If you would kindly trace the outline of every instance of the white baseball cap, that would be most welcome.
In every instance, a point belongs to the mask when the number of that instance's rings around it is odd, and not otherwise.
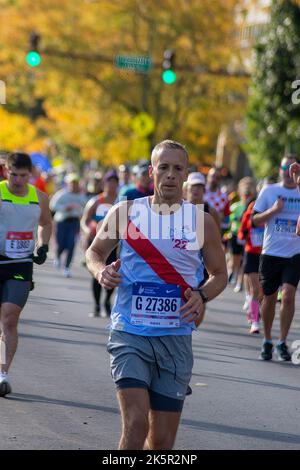
[[[198,172],[193,172],[188,175],[187,184],[190,185],[201,185],[205,186],[206,184],[205,176],[202,173]]]

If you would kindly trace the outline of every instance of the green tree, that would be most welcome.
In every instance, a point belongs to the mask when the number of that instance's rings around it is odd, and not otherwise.
[[[149,155],[150,146],[159,140],[172,137],[186,144],[195,162],[213,161],[219,130],[224,123],[229,124],[243,115],[245,99],[242,104],[233,97],[246,95],[246,83],[243,79],[217,74],[207,74],[205,70],[216,72],[221,69],[226,71],[235,64],[239,64],[236,34],[235,9],[240,0],[159,0],[99,0],[94,2],[87,0],[38,0],[17,0],[0,11],[3,18],[0,34],[0,77],[7,77],[8,99],[7,112],[25,114],[33,120],[38,136],[49,136],[60,145],[66,144],[78,148],[83,158],[97,158],[107,164]],[[118,69],[114,65],[115,55],[150,57],[155,65],[147,74]],[[41,65],[33,70],[24,62],[29,35],[33,30],[41,35]],[[175,62],[177,81],[172,85],[165,85],[161,78],[163,53],[166,48],[172,48],[176,54]],[[132,122],[142,113],[147,113],[154,122],[153,130],[146,136],[137,136]]]
[[[277,166],[285,152],[293,151],[300,154],[300,105],[293,100],[294,89],[293,84],[300,76],[300,7],[294,2],[290,0],[274,0],[271,7],[270,23],[256,46],[255,66],[249,98],[246,122],[246,149],[249,153],[251,163],[257,175],[261,177],[277,171]]]

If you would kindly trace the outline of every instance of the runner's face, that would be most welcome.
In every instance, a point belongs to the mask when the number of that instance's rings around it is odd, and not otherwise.
[[[153,178],[154,182],[155,193],[159,195],[160,199],[173,202],[179,202],[182,197],[182,187],[184,182],[187,178],[188,171],[187,170],[188,163],[187,158],[181,150],[167,148],[159,152],[156,156],[152,166],[150,166],[150,174]]]
[[[79,193],[80,191],[80,186],[78,181],[73,181],[69,183],[69,186],[70,192]]]
[[[202,203],[204,194],[205,187],[203,185],[199,184],[195,184],[193,185],[188,185],[187,194],[187,199],[189,202],[196,203]]]
[[[221,175],[220,172],[215,169],[211,169],[208,174],[207,178],[207,182],[208,186],[211,190],[215,190],[219,187],[221,179]]]
[[[255,194],[255,190],[254,186],[250,183],[246,183],[239,189],[240,197],[244,198],[248,198],[253,196]]]
[[[142,175],[138,179],[137,181],[139,186],[140,186],[146,190],[148,190],[150,186],[151,182],[151,179],[148,173],[146,173]]]
[[[104,186],[104,189],[107,193],[112,194],[116,193],[117,191],[118,186],[118,182],[115,178],[111,178],[107,180]]]
[[[128,184],[130,180],[130,172],[128,171],[120,171],[119,173],[119,177],[121,181],[125,184]]]
[[[285,158],[281,161],[280,170],[280,176],[285,184],[289,185],[290,186],[292,185],[296,187],[296,185],[293,180],[294,179],[290,177],[289,170],[291,164],[295,162],[295,160],[293,159],[289,159]]]
[[[28,169],[24,168],[17,168],[13,166],[12,166],[8,168],[7,173],[9,185],[9,187],[13,190],[21,191],[21,190],[25,189],[30,179],[31,173]]]

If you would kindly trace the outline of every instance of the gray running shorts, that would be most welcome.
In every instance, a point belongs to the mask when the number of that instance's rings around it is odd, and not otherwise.
[[[23,309],[27,301],[31,286],[31,281],[22,281],[10,279],[5,281],[0,281],[0,305],[3,303],[11,303],[16,305]]]
[[[144,383],[147,389],[161,396],[176,400],[180,400],[182,404],[185,398],[187,389],[192,373],[193,362],[192,341],[191,335],[149,337],[131,334],[122,331],[112,330],[109,337],[107,349],[110,354],[111,362],[111,375],[118,389],[118,382],[122,382],[126,379],[133,379],[140,383]]]

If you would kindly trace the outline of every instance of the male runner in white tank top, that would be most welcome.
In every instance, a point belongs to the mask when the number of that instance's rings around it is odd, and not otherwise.
[[[173,141],[163,141],[153,149],[149,170],[154,182],[154,195],[133,201],[119,203],[109,211],[93,243],[87,252],[87,267],[104,288],[118,287],[118,293],[111,317],[111,329],[108,348],[111,358],[111,372],[116,386],[123,424],[119,449],[173,449],[185,397],[192,371],[193,357],[191,342],[191,333],[202,321],[204,314],[204,304],[222,292],[227,282],[225,259],[217,226],[209,214],[205,214],[194,205],[182,200],[182,187],[188,173],[188,154],[183,145]],[[120,259],[107,266],[105,262],[110,253],[121,239]],[[198,287],[203,278],[203,260],[199,254],[201,246],[205,265],[209,274],[209,279],[199,290]],[[183,223],[175,224],[176,217],[188,214]],[[199,244],[192,244],[192,229]],[[147,218],[151,223],[151,234],[147,227]]]
[[[52,225],[51,214],[49,209],[48,196],[29,184],[32,166],[30,157],[26,154],[20,153],[13,153],[8,156],[6,164],[8,180],[0,182],[0,325],[1,329],[0,348],[0,397],[6,395],[11,392],[11,386],[8,379],[8,371],[14,357],[17,348],[18,338],[17,326],[21,312],[26,303],[32,283],[33,261],[40,265],[46,261],[49,240],[51,235]],[[35,249],[36,234],[37,232],[37,256],[32,256]]]

